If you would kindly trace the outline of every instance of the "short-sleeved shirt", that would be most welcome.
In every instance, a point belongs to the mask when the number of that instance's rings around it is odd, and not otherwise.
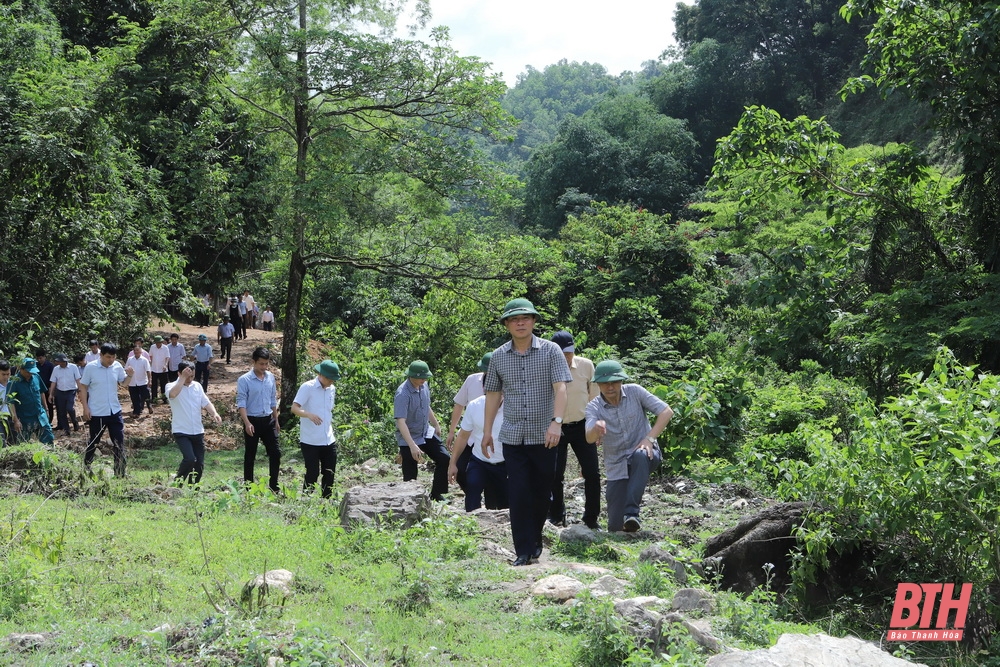
[[[273,311],[267,310],[261,314],[261,321],[265,323],[269,322],[273,322],[274,318],[274,314]]]
[[[245,301],[240,301],[238,304],[238,308],[241,315],[245,315],[247,312],[247,305]]]
[[[454,403],[458,405],[467,406],[473,400],[484,395],[483,383],[484,373],[481,372],[472,374],[467,377],[459,391],[455,394]]]
[[[651,428],[647,413],[658,415],[669,407],[666,403],[639,385],[635,384],[622,385],[620,402],[617,406],[611,405],[600,394],[588,403],[586,413],[586,428],[590,431],[598,420],[605,420],[607,431],[602,440],[606,473],[606,479],[610,481],[628,479],[628,459],[636,447],[649,432]]]
[[[149,351],[151,368],[151,373],[166,373],[168,370],[168,366],[170,358],[170,354],[169,345],[164,345],[158,346],[155,344],[150,347]]]
[[[414,443],[418,445],[425,443],[425,430],[429,420],[430,410],[430,395],[429,388],[426,382],[416,388],[408,378],[395,391],[394,402],[393,419],[405,418],[406,426]],[[407,443],[397,427],[396,437],[399,447],[407,447]]]
[[[119,362],[115,361],[108,367],[103,366],[98,360],[88,364],[84,369],[81,379],[80,384],[88,387],[87,401],[91,416],[109,416],[121,412],[121,407],[118,397],[118,384],[124,380],[126,376],[125,370]]]
[[[141,349],[140,356],[148,361],[150,360],[150,355],[145,349]],[[130,350],[127,356],[127,360],[135,357],[135,353],[134,349]]]
[[[206,343],[193,346],[193,354],[195,357],[196,361],[204,363],[209,361],[214,356],[212,347],[209,344]]]
[[[252,311],[255,306],[255,299],[249,294],[243,297],[243,302],[246,306],[248,311]]]
[[[572,382],[572,377],[561,349],[556,343],[533,336],[526,355],[516,352],[511,341],[494,350],[484,381],[485,392],[503,392],[505,415],[501,432],[501,439],[504,445],[544,445],[546,432],[554,415],[554,394],[552,384],[558,382]]]
[[[150,364],[149,360],[144,357],[130,357],[126,362],[126,368],[130,367],[134,369],[134,372],[128,386],[132,387],[145,386],[150,382],[147,373],[151,372]]]
[[[218,328],[218,334],[220,338],[232,338],[235,333],[235,328],[233,324],[228,322],[221,324]]]
[[[485,423],[485,396],[474,398],[467,406],[461,422],[461,430],[471,432],[469,439],[469,445],[472,449],[472,455],[482,461],[493,464],[503,462],[503,448],[500,438],[500,431],[503,421],[503,404],[499,408],[494,423],[492,432],[493,438],[493,451],[489,459],[483,456],[480,446],[483,438]]]
[[[308,418],[300,417],[300,442],[308,445],[319,446],[327,446],[335,443],[335,437],[332,421],[332,413],[334,408],[336,391],[334,385],[324,388],[317,377],[300,385],[292,402],[299,404],[306,411],[322,418],[322,423],[318,425],[314,423]]]
[[[98,361],[100,358],[100,352],[88,351],[84,357],[84,365],[88,364],[94,361]]]
[[[572,362],[569,366],[573,381],[567,385],[567,403],[563,422],[570,423],[578,422],[585,419],[587,403],[599,394],[597,384],[591,382],[595,368],[593,363],[588,359],[574,355]]]
[[[51,382],[55,384],[56,390],[61,391],[77,390],[77,382],[82,376],[80,368],[74,364],[68,364],[64,369],[62,366],[57,366],[53,370],[51,378]]]
[[[171,408],[171,433],[187,435],[198,435],[204,433],[204,427],[201,416],[202,411],[210,402],[199,382],[193,382],[185,386],[183,379],[179,379],[166,385],[165,391]],[[177,397],[171,397],[170,393],[177,383],[181,383],[182,387]]]
[[[277,405],[276,383],[275,376],[269,371],[265,371],[263,379],[259,377],[251,370],[237,378],[237,385],[236,404],[238,408],[245,408],[248,416],[253,417],[271,416]]]
[[[175,344],[171,343],[166,346],[169,352],[169,359],[168,370],[174,372],[178,371],[178,365],[183,359],[186,353],[185,347],[179,343]]]

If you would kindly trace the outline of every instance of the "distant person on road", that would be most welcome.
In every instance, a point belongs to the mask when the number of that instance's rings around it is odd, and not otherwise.
[[[441,429],[438,420],[430,406],[430,393],[427,382],[433,375],[425,361],[415,360],[408,366],[407,377],[395,392],[393,414],[397,428],[396,437],[400,452],[403,481],[416,480],[418,472],[418,464],[422,459],[421,452],[425,453],[436,463],[430,497],[436,501],[442,501],[448,490],[448,467],[450,458],[439,440]],[[428,440],[426,436],[429,423],[435,432]]]
[[[179,363],[184,360],[186,353],[185,347],[179,343],[179,335],[173,332],[170,336],[170,342],[167,346],[169,352],[168,373],[168,382],[175,382],[178,378],[178,373]]]
[[[155,403],[158,396],[162,396],[162,404],[168,403],[165,387],[169,380],[169,374],[170,352],[169,345],[164,344],[163,337],[156,335],[149,351],[152,378],[151,389],[151,400]]]
[[[261,319],[262,327],[264,331],[272,331],[274,326],[274,314],[269,305],[261,315]]]
[[[55,407],[54,402],[49,399],[49,393],[52,373],[55,367],[54,363],[48,359],[48,352],[44,349],[39,349],[36,355],[36,364],[39,371],[39,377],[41,382],[43,405],[46,411],[49,423],[51,424],[54,416]]]
[[[96,447],[104,431],[108,431],[114,453],[114,471],[116,476],[124,477],[126,470],[126,453],[124,443],[124,423],[121,406],[118,397],[118,386],[130,378],[135,371],[131,368],[126,369],[116,360],[117,348],[113,343],[107,342],[100,346],[100,356],[98,360],[90,363],[85,367],[80,383],[80,399],[83,406],[83,417],[89,424],[89,437],[84,458],[85,469],[89,471],[96,452]]]
[[[238,332],[228,316],[223,318],[223,322],[219,325],[217,333],[218,341],[220,348],[220,359],[225,356],[226,364],[231,364],[231,356],[234,337],[238,338]]]
[[[660,465],[662,456],[656,440],[672,419],[673,411],[666,403],[637,384],[622,384],[629,378],[618,361],[606,360],[598,364],[592,380],[599,386],[600,395],[588,403],[586,411],[586,437],[588,442],[602,444],[606,476],[606,496],[609,532],[620,531],[635,532],[641,529],[639,510],[650,473]],[[656,422],[651,427],[646,413],[656,415]]]
[[[166,393],[171,409],[171,431],[183,457],[175,477],[175,483],[181,486],[185,483],[198,484],[201,480],[204,468],[205,449],[204,440],[204,427],[201,416],[202,410],[206,410],[216,424],[220,424],[222,420],[214,406],[205,394],[201,385],[195,381],[194,369],[188,361],[182,361],[179,365],[179,379],[167,385]]]
[[[138,356],[144,357],[148,362],[150,358],[149,353],[144,348],[144,338],[138,335],[133,342],[133,348],[128,352],[127,359],[129,359]]]
[[[242,299],[245,308],[244,323],[244,330],[255,328],[255,312],[256,304],[254,299],[247,289],[245,290]]]
[[[203,389],[204,393],[207,393],[210,375],[210,363],[214,355],[212,347],[207,342],[207,336],[204,334],[199,334],[198,339],[198,344],[193,347],[192,353],[195,358],[194,380],[200,383]]]
[[[241,321],[241,316],[239,304],[239,297],[234,293],[229,300],[229,312],[228,316],[229,320],[233,325],[236,339],[238,340],[242,337],[240,333],[240,327],[235,323]]]
[[[74,431],[79,431],[79,426],[75,406],[76,397],[78,389],[78,382],[83,376],[77,364],[70,364],[67,355],[59,353],[55,355],[56,366],[53,371],[51,378],[50,390],[50,401],[55,405],[57,416],[57,425],[56,430],[63,432],[66,436],[70,436],[70,422]]]
[[[338,364],[328,359],[313,367],[318,376],[300,385],[294,399],[291,412],[300,418],[300,445],[306,469],[303,488],[308,491],[314,486],[322,473],[321,491],[323,498],[330,498],[335,474],[338,454],[332,417],[336,396],[335,382],[340,379],[340,370]]]
[[[239,317],[233,323],[241,339],[247,339],[247,326],[248,312],[246,303],[240,295],[237,302]]]
[[[85,365],[93,361],[96,361],[100,359],[100,344],[98,340],[94,339],[89,341],[89,351],[84,356],[84,361]]]
[[[255,481],[254,471],[255,461],[259,443],[263,441],[269,462],[269,487],[276,495],[280,491],[279,480],[281,454],[278,443],[280,428],[278,420],[278,406],[275,376],[268,369],[270,362],[270,352],[266,348],[258,347],[252,353],[253,367],[237,379],[236,405],[243,424],[245,444],[244,465],[244,482],[248,485]]]
[[[14,419],[15,430],[19,441],[24,442],[34,439],[46,444],[54,443],[54,434],[42,399],[43,391],[36,360],[29,357],[23,360],[18,373],[8,388],[8,399]]]
[[[141,347],[142,339],[140,338],[135,340],[135,346],[130,353],[124,368],[133,370],[128,386],[129,393],[132,405],[132,417],[137,418],[141,415],[143,408],[148,406],[150,414],[152,414],[152,403],[150,399],[151,369],[148,353]]]

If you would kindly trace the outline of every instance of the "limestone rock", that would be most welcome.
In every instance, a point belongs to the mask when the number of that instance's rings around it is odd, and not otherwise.
[[[708,660],[706,667],[855,667],[861,665],[868,667],[902,667],[919,665],[890,655],[876,646],[853,637],[836,638],[820,633],[815,635],[783,634],[773,648],[750,651],[738,651],[714,656]]]
[[[564,602],[569,599],[573,598],[584,589],[584,585],[579,581],[571,577],[564,575],[551,575],[538,581],[532,589],[532,595],[545,598],[559,602]]]
[[[675,611],[686,611],[699,610],[708,613],[712,611],[714,604],[714,596],[710,593],[700,589],[687,588],[677,591],[672,601],[671,609]]]
[[[419,523],[427,514],[430,508],[429,496],[421,484],[415,481],[380,483],[353,487],[345,494],[340,506],[340,514],[342,526],[349,528],[355,525],[372,523],[383,524],[391,523],[400,525],[404,529]]]
[[[35,650],[41,647],[47,639],[46,635],[39,633],[14,633],[7,636],[7,640],[10,646],[16,650],[22,651],[28,651]]]
[[[687,583],[688,577],[683,564],[676,560],[673,555],[658,545],[651,545],[641,552],[639,558],[640,562],[661,563],[665,564],[673,575],[673,579],[678,583],[683,584]]]
[[[619,597],[624,594],[627,584],[628,583],[609,574],[601,577],[592,583],[587,587],[595,597],[610,596],[615,597]]]
[[[278,569],[268,571],[262,575],[258,575],[244,585],[241,595],[242,601],[247,604],[260,606],[266,600],[273,597],[279,604],[292,594],[292,584],[294,580],[294,574],[288,570]]]
[[[603,576],[612,573],[608,569],[593,565],[582,563],[574,563],[566,563],[565,568],[573,572],[589,575]]]
[[[574,524],[569,527],[564,529],[559,532],[559,540],[562,542],[576,542],[588,544],[594,543],[598,539],[596,533],[585,525],[586,524]]]
[[[494,542],[487,540],[481,540],[478,544],[478,549],[482,554],[500,561],[511,561],[516,558],[516,554],[512,551]]]

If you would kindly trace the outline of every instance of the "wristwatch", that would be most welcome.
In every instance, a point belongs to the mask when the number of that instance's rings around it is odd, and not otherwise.
[[[563,422],[563,418],[561,417],[553,417],[552,421],[553,421],[556,423],[561,425]]]
[[[646,438],[651,444],[655,444],[657,443],[657,439],[651,436],[646,436]]]

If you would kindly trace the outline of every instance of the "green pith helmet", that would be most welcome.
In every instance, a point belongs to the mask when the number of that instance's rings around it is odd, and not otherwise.
[[[408,378],[425,379],[431,379],[433,376],[426,362],[419,360],[414,360],[409,366],[406,374]]]
[[[628,380],[629,378],[618,361],[612,360],[607,360],[599,363],[595,368],[594,375],[592,381],[599,383],[622,381]]]
[[[340,370],[338,365],[331,360],[327,359],[314,366],[314,371],[318,374],[333,381],[340,381]]]
[[[480,371],[485,373],[487,371],[493,352],[491,351],[484,354],[481,359],[477,366]]]
[[[522,315],[533,315],[537,318],[540,318],[539,314],[535,309],[533,305],[529,300],[522,298],[510,300],[505,306],[499,320],[502,325],[510,317]]]

